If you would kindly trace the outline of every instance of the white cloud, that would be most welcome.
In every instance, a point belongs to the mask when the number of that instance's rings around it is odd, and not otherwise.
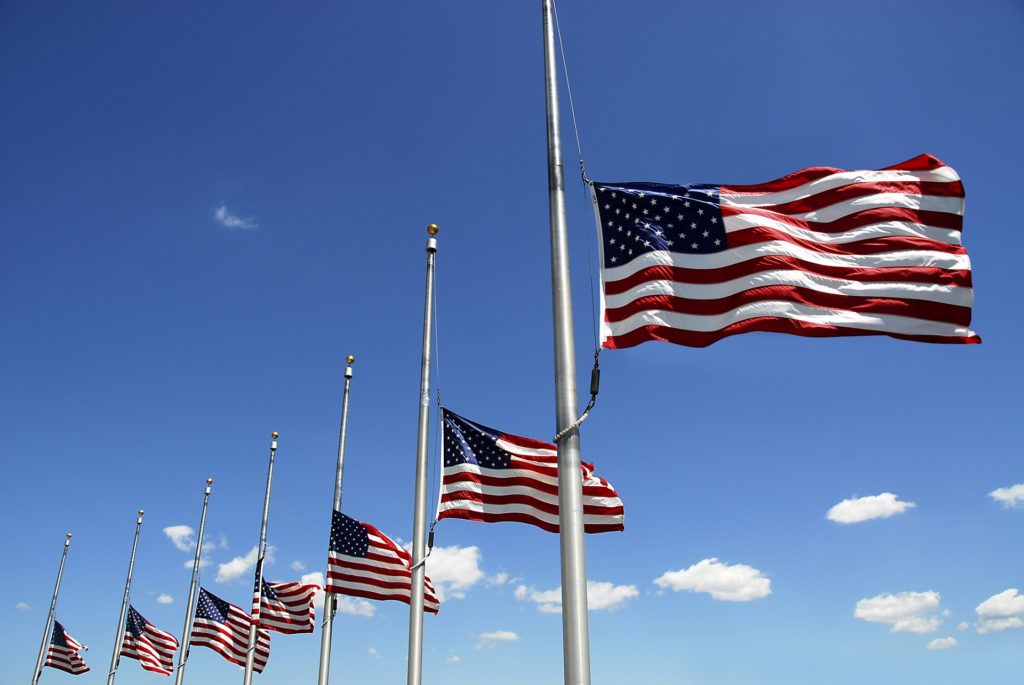
[[[171,604],[173,601],[173,597],[165,593],[157,596],[155,601],[160,604]]]
[[[1024,596],[1015,588],[1010,588],[987,599],[976,607],[976,612],[978,619],[978,632],[983,634],[1024,627]]]
[[[927,633],[937,631],[942,621],[939,611],[941,599],[939,593],[934,591],[925,592],[904,592],[896,594],[883,594],[858,601],[854,613],[854,617],[870,622],[882,623],[892,625],[890,632]]]
[[[176,548],[182,551],[188,551],[194,548],[195,540],[194,536],[195,532],[192,527],[185,525],[175,525],[163,528],[163,532]]]
[[[829,520],[843,524],[857,523],[878,518],[887,518],[905,511],[916,506],[914,502],[899,501],[897,495],[887,492],[876,495],[844,500],[830,508],[826,515]]]
[[[426,562],[425,572],[430,578],[440,600],[465,598],[466,591],[487,577],[480,567],[481,555],[478,547],[474,546],[464,547],[450,546],[448,547],[434,547]]]
[[[956,627],[957,630],[960,631],[966,630],[970,628],[971,624],[970,623],[965,621],[961,621]]]
[[[296,560],[290,563],[290,569],[297,571],[302,571],[306,569],[306,564],[300,560]]]
[[[23,611],[28,610],[31,608],[29,604],[25,602],[19,602],[15,605],[15,609]]]
[[[242,229],[249,230],[258,228],[258,224],[254,221],[253,217],[243,218],[231,212],[223,202],[221,205],[215,208],[213,213],[214,219],[227,228],[232,229]]]
[[[204,538],[202,549],[203,553],[207,553],[216,549],[228,549],[228,544],[226,534],[220,533],[215,540],[208,537]]]
[[[639,590],[633,585],[615,585],[609,582],[587,581],[588,610],[594,611],[606,610],[613,611],[620,608],[629,600],[639,596]],[[539,612],[546,613],[560,613],[562,608],[562,596],[560,587],[550,590],[539,591],[531,587],[520,585],[516,589],[514,595],[516,599],[521,601],[525,600],[537,603]]]
[[[687,568],[676,571],[668,571],[654,581],[659,587],[671,589],[675,591],[688,591],[709,593],[713,599],[724,601],[749,601],[766,597],[771,594],[771,581],[759,569],[743,564],[730,565],[722,563],[716,558],[707,558]]]
[[[378,651],[375,647],[368,647],[367,653],[377,659],[383,659],[382,655]]]
[[[931,650],[941,650],[954,647],[958,644],[956,639],[953,637],[946,637],[942,638],[936,638],[927,644],[926,649]]]
[[[208,568],[211,564],[210,560],[204,559],[200,559],[199,565],[200,569]],[[194,559],[190,559],[184,562],[184,567],[190,570],[194,567]]]
[[[458,656],[453,654],[446,657],[445,662],[449,664],[458,664],[463,660]]]
[[[254,570],[258,555],[258,546],[254,546],[246,556],[237,556],[229,562],[219,564],[215,581],[221,583],[228,582],[236,579],[240,577],[248,571]],[[274,560],[274,556],[275,548],[268,546],[266,549],[266,562],[271,564]]]
[[[479,635],[476,647],[478,649],[486,648],[493,649],[498,643],[505,642],[514,642],[519,640],[519,636],[515,632],[503,630],[486,632]]]
[[[1007,487],[999,488],[989,493],[990,497],[999,502],[1006,508],[1012,508],[1024,505],[1024,483]]]
[[[500,572],[488,577],[486,580],[487,585],[492,587],[497,586],[501,586],[507,583],[510,578],[509,574],[505,572]]]

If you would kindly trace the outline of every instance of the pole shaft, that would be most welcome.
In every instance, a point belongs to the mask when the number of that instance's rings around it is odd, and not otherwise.
[[[342,489],[345,445],[346,444],[348,407],[352,374],[352,367],[348,366],[345,372],[345,379],[340,424],[333,509],[340,512],[342,497]],[[325,593],[324,610],[320,657],[317,684],[322,685],[328,685],[329,677],[332,637],[332,626],[336,609],[336,601],[333,593]]]
[[[116,672],[124,638],[125,622],[135,558],[142,521],[141,511],[137,519],[132,548],[122,603],[120,611],[111,662],[108,674],[107,685],[113,685],[115,680]]]
[[[48,614],[44,629],[43,637],[33,674],[31,685],[36,685],[41,673],[46,652],[51,636],[55,611],[55,607],[61,582],[63,570],[70,542],[70,533],[65,540],[56,580]]]
[[[560,432],[575,421],[578,413],[573,325],[565,208],[563,164],[561,153],[557,74],[552,0],[542,0],[544,38],[550,223],[555,366],[556,430]],[[579,450],[579,428],[570,431],[558,441],[558,466],[562,599],[564,680],[566,685],[590,685],[589,638],[582,500],[582,484]]]
[[[425,567],[423,563],[426,545],[428,428],[430,395],[430,367],[432,322],[432,310],[436,238],[430,237],[427,243],[427,264],[422,352],[415,486],[411,585],[407,685],[420,685],[422,677],[423,620]]]
[[[259,626],[260,608],[262,596],[263,568],[266,546],[266,538],[273,470],[277,444],[276,437],[271,440],[265,495],[262,516],[261,529],[255,575],[253,606],[246,659],[243,677],[244,685],[251,685],[255,661],[255,655]]]
[[[194,620],[196,605],[195,595],[198,581],[208,502],[211,489],[209,483],[205,489],[201,516],[192,571],[191,579],[186,608],[186,614],[181,643],[178,655],[178,661],[175,678],[175,685],[182,685],[185,665],[188,657],[192,625]]]

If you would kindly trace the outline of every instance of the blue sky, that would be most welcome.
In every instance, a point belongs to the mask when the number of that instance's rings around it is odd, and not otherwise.
[[[135,608],[162,629],[180,634],[191,554],[177,549],[164,528],[197,525],[204,478],[213,476],[204,587],[241,604],[252,586],[244,559],[258,540],[268,434],[281,431],[269,533],[272,580],[324,571],[344,355],[356,354],[343,508],[404,541],[411,538],[426,223],[438,222],[438,351],[442,395],[453,411],[508,432],[548,439],[554,430],[540,3],[189,3],[173,5],[8,2],[0,13],[0,215],[4,466],[0,502],[7,537],[0,623],[0,682],[27,680],[40,638],[64,532],[75,533],[56,616],[89,650],[83,684],[102,682],[112,647],[136,509],[146,509],[132,593]],[[592,179],[756,184],[811,165],[877,169],[929,151],[959,171],[967,191],[964,240],[973,261],[979,346],[931,346],[881,338],[817,340],[770,334],[741,335],[700,350],[655,343],[602,354],[602,396],[582,432],[582,453],[618,488],[626,507],[626,532],[587,538],[593,682],[709,685],[1010,682],[1024,670],[1024,631],[991,621],[1021,619],[1024,514],[1009,489],[1021,482],[1021,335],[1012,244],[1024,115],[1024,12],[1019,3],[704,4],[565,2],[559,7],[585,157]],[[446,590],[440,616],[425,616],[424,682],[561,683],[561,622],[544,593],[559,587],[558,537],[522,525],[444,521],[429,572]],[[393,602],[355,605],[335,622],[334,682],[399,682],[405,675],[407,607]],[[594,343],[587,251],[594,244],[563,100],[578,365],[589,368]],[[319,636],[275,636],[264,684],[314,680]],[[825,517],[837,503],[891,493],[887,517],[842,525]],[[195,649],[187,682],[213,685],[242,675],[210,650]],[[168,682],[124,660],[118,683]],[[43,683],[72,678],[48,668]]]

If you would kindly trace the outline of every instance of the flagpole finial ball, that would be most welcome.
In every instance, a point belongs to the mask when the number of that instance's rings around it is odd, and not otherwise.
[[[138,514],[140,517],[144,515],[144,510],[140,509],[139,511],[138,509]]]
[[[436,236],[439,230],[437,224],[430,224],[427,228],[427,232],[432,236]]]
[[[72,538],[72,535],[69,531],[66,535],[67,540]]]
[[[354,363],[355,359],[354,355],[347,355],[346,360],[347,364],[351,365]]]
[[[278,439],[279,435],[279,433],[275,431],[271,433],[271,435],[274,440]]]
[[[206,480],[206,484],[209,485],[211,485],[213,481],[213,479],[211,478],[207,478]]]

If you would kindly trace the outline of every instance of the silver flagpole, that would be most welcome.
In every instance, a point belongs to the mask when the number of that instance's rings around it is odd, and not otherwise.
[[[550,221],[555,364],[556,426],[559,435],[576,421],[578,414],[571,290],[568,256],[563,171],[560,142],[560,129],[552,0],[542,0],[544,39]],[[581,476],[578,428],[572,428],[558,440],[558,469],[562,596],[564,682],[568,685],[590,685],[589,639]]]
[[[107,685],[113,685],[124,638],[125,622],[135,558],[144,511],[140,509],[138,513],[130,561],[125,586],[122,604],[120,611],[112,658],[107,680]]]
[[[426,244],[427,260],[425,306],[422,351],[415,491],[411,586],[407,685],[420,685],[422,676],[422,659],[426,526],[427,507],[428,427],[430,396],[430,366],[434,269],[438,227],[432,223],[427,230],[430,236]]]
[[[190,645],[190,637],[195,611],[195,594],[198,582],[203,538],[204,538],[205,522],[213,478],[207,478],[200,522],[192,571],[192,575],[186,608],[186,614],[181,643],[178,655],[178,661],[175,678],[175,685],[182,685],[185,665]]]
[[[351,379],[353,374],[352,365],[356,359],[349,354],[346,358],[347,364],[344,376],[345,380],[341,413],[336,470],[336,476],[333,505],[333,511],[340,511],[342,496],[342,487],[345,445],[346,441],[348,407]],[[321,648],[318,677],[318,685],[328,685],[330,664],[332,633],[332,626],[336,611],[336,599],[333,593],[326,592],[324,601]]]
[[[251,685],[256,652],[262,594],[263,568],[266,546],[266,537],[273,469],[279,434],[275,431],[271,435],[272,439],[270,445],[269,462],[258,552],[255,576],[253,607],[246,660],[244,671],[244,685]]]
[[[32,678],[31,685],[35,685],[40,677],[47,648],[52,636],[52,622],[54,618],[55,607],[59,590],[64,566],[72,535],[69,531],[66,536],[56,581],[44,630],[43,637]]]

